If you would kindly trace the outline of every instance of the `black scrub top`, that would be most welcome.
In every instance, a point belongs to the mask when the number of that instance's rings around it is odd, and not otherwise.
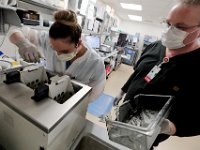
[[[122,87],[122,91],[126,92],[125,100],[133,100],[134,96],[141,93],[146,94],[154,94],[171,95],[175,97],[175,104],[170,114],[169,119],[174,122],[177,128],[176,136],[191,136],[200,135],[200,81],[200,49],[198,49],[189,53],[180,55],[170,58],[168,63],[163,64],[161,67],[161,71],[148,83],[144,80],[145,77],[150,71],[154,66],[160,64],[165,56],[166,47],[163,46],[160,41],[148,45],[144,51],[137,63],[135,67],[135,71],[130,77],[126,84]]]

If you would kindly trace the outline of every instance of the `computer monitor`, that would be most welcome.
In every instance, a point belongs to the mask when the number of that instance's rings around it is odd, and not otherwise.
[[[88,35],[86,36],[85,37],[86,41],[89,47],[92,48],[96,49],[100,49],[101,42],[100,37],[101,36]]]

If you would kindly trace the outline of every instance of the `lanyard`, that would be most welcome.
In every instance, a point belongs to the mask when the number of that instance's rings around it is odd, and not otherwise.
[[[162,65],[169,62],[169,57],[165,57],[164,56],[163,61],[157,66],[161,68]]]
[[[161,71],[161,66],[164,64],[169,62],[169,57],[164,57],[163,60],[159,65],[155,65],[150,71],[144,78],[144,80],[148,83],[153,79],[155,78],[157,74]]]

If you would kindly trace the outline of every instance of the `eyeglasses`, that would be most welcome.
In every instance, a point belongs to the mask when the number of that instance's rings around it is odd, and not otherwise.
[[[189,26],[175,25],[171,25],[167,20],[163,20],[161,23],[163,26],[167,28],[174,27],[184,31],[184,30],[191,29],[196,27],[200,27],[200,23],[199,25]]]

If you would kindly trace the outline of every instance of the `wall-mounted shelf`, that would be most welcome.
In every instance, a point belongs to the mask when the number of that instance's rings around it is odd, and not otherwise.
[[[107,55],[101,58],[104,60],[108,58],[118,54],[118,50],[117,52],[116,50],[112,52],[107,54]]]
[[[3,19],[5,24],[7,24],[17,26],[22,26],[21,23],[20,19],[16,12],[17,8],[8,6],[0,5],[0,9],[4,10],[3,11]]]
[[[82,30],[83,34],[88,34],[97,35],[99,34],[93,31],[89,30],[82,29],[84,30]]]
[[[109,35],[109,33],[97,33],[93,31],[89,30],[82,29],[84,30],[82,30],[83,34],[99,35]]]
[[[18,0],[29,4],[30,4],[41,7],[48,9],[50,9],[54,11],[61,9],[63,9],[63,8],[56,6],[51,5],[53,6],[49,5],[51,4],[46,3],[36,0]]]
[[[47,30],[48,31],[50,27],[45,27],[37,26],[25,25],[23,25],[31,28],[31,29],[42,30]]]

